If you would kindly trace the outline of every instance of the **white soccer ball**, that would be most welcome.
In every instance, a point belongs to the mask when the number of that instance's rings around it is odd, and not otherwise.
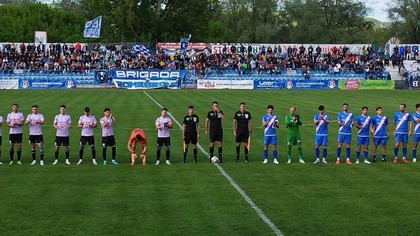
[[[219,162],[219,158],[215,156],[214,155],[211,159],[211,162],[214,163],[218,163]]]

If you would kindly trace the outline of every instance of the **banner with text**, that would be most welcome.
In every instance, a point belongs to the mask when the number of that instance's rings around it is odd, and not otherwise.
[[[17,79],[0,79],[0,89],[18,89],[19,87],[19,80]]]
[[[24,79],[19,79],[19,89],[72,89],[76,88],[76,80],[71,78],[22,78]]]
[[[204,79],[200,79],[202,80],[197,80],[197,89],[253,89],[254,83],[254,81],[252,80],[218,80]]]
[[[337,89],[338,80],[301,80],[279,79],[257,79],[255,80],[254,81],[254,89]]]
[[[173,70],[133,70],[113,69],[110,71],[110,75],[114,84],[116,88],[133,89],[145,89],[174,88],[180,88],[182,83],[186,78],[186,70],[180,70],[177,71]]]
[[[338,87],[339,89],[344,90],[355,90],[374,89],[394,89],[395,85],[394,81],[390,80],[358,80],[351,79],[347,80],[339,80]]]

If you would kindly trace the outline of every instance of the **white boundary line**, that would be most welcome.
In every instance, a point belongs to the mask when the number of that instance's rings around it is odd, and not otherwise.
[[[251,207],[251,208],[255,210],[258,215],[272,230],[276,235],[282,236],[283,234],[276,226],[264,213],[240,187],[225,171],[218,163],[213,163],[218,169],[221,173],[239,193]],[[163,108],[164,107],[160,104],[152,97],[145,91],[142,92],[147,96],[157,105],[161,108]],[[198,149],[199,148],[201,152],[205,154],[207,158],[210,158],[208,153],[205,150],[200,144],[197,144]],[[175,123],[181,128],[182,126],[175,117],[173,117],[171,113],[168,112],[168,114]]]

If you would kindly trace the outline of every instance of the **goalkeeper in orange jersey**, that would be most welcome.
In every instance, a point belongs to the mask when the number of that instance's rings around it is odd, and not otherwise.
[[[132,160],[131,165],[135,165],[135,160],[138,156],[136,152],[136,147],[137,141],[140,145],[140,153],[141,151],[140,157],[142,160],[142,165],[146,165],[146,157],[147,139],[145,134],[143,130],[138,128],[131,130],[131,132],[130,137],[128,141],[127,147],[131,154],[131,158]]]

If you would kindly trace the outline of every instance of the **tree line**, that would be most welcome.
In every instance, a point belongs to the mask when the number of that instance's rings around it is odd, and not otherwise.
[[[387,11],[392,22],[385,26],[365,17],[371,9],[367,8],[365,1],[353,0],[56,0],[48,4],[33,0],[0,0],[0,42],[33,42],[34,31],[48,31],[48,42],[147,42],[153,44],[160,42],[178,42],[180,37],[192,34],[192,42],[287,43],[364,43],[383,44],[393,36],[405,43],[420,43],[420,2],[416,0],[395,0]],[[102,14],[101,39],[88,39],[82,37],[85,22]]]

